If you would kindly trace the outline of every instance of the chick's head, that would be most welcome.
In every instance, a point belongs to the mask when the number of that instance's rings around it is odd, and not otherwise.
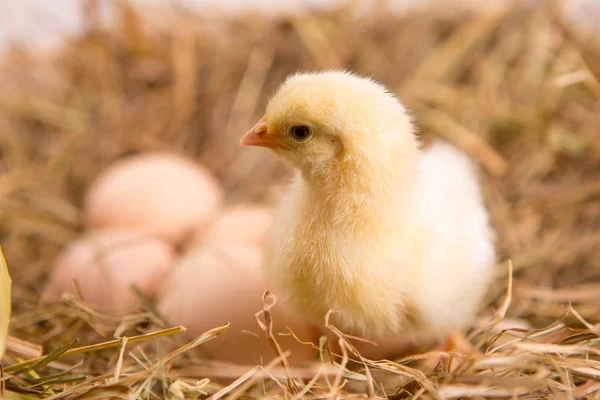
[[[410,119],[401,103],[381,85],[368,78],[363,78],[347,72],[332,71],[320,73],[301,73],[288,77],[268,103],[265,116],[241,138],[240,146],[262,146],[270,149],[304,172],[326,169],[360,159],[376,157],[379,163],[397,152],[405,151],[409,155],[416,151],[416,143]]]

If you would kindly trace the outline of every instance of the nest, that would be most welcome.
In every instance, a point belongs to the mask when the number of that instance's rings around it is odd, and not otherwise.
[[[5,55],[0,76],[0,238],[13,279],[13,311],[8,352],[4,358],[2,388],[8,399],[251,398],[363,398],[367,395],[391,398],[596,398],[600,392],[600,194],[600,86],[546,4],[474,13],[420,10],[401,15],[375,10],[359,15],[346,8],[282,17],[243,15],[233,18],[210,18],[179,11],[159,15],[162,25],[122,3],[113,24],[101,25],[96,9],[87,8],[85,32],[67,39],[60,49],[37,55],[17,46]],[[298,70],[342,68],[372,76],[394,90],[411,110],[424,142],[441,136],[465,150],[480,166],[486,199],[498,237],[499,266],[482,316],[466,335],[472,350],[443,353],[435,368],[418,368],[414,362],[441,354],[424,353],[393,361],[364,359],[348,345],[339,357],[330,354],[306,368],[285,368],[285,348],[259,366],[222,366],[198,357],[191,349],[227,331],[227,326],[217,327],[190,343],[183,343],[176,333],[182,329],[168,327],[149,302],[143,312],[116,318],[104,316],[73,299],[49,306],[40,306],[39,298],[50,264],[59,250],[84,230],[81,218],[82,193],[99,171],[125,155],[154,150],[173,150],[191,156],[212,170],[226,189],[228,199],[269,203],[288,172],[274,157],[239,151],[236,140],[262,113],[266,100],[287,75]],[[227,384],[207,377],[227,377]]]

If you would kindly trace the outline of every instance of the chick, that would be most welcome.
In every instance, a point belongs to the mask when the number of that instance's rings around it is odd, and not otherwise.
[[[269,148],[297,169],[297,175],[280,201],[268,250],[267,274],[275,293],[298,312],[318,323],[322,323],[328,310],[335,309],[331,322],[349,333],[373,339],[402,335],[409,337],[433,336],[444,338],[469,324],[475,316],[490,281],[495,258],[493,238],[474,169],[467,157],[450,145],[437,142],[428,152],[421,151],[411,120],[402,104],[379,83],[347,72],[306,73],[290,76],[269,101],[265,116],[240,139],[240,146],[260,146]]]

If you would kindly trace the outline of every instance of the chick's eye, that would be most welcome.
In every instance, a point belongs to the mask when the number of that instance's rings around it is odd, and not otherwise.
[[[305,126],[300,125],[298,126],[294,126],[290,129],[290,133],[293,138],[297,140],[303,140],[307,139],[310,135],[310,130],[309,128]]]

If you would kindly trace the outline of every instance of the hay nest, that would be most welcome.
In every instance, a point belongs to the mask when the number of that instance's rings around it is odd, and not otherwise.
[[[482,13],[415,11],[403,16],[375,10],[359,17],[346,9],[277,18],[248,15],[222,20],[176,12],[162,18],[162,26],[148,21],[123,4],[113,25],[102,27],[93,8],[87,10],[85,32],[67,40],[60,49],[40,56],[15,46],[4,58],[0,78],[0,238],[13,278],[13,314],[8,352],[4,358],[2,388],[9,399],[238,398],[268,397],[355,398],[367,395],[392,398],[598,398],[600,391],[600,232],[600,87],[547,7],[517,8]],[[396,90],[412,112],[425,141],[440,135],[464,149],[481,165],[486,197],[498,235],[499,265],[486,310],[467,336],[474,351],[445,354],[435,368],[418,369],[414,361],[433,356],[428,353],[394,361],[362,359],[351,351],[305,368],[285,369],[277,356],[259,367],[218,366],[188,350],[226,332],[228,326],[218,327],[186,345],[175,334],[182,329],[168,327],[149,303],[145,312],[114,318],[101,315],[74,300],[41,307],[38,299],[50,264],[57,252],[84,229],[81,219],[82,193],[99,171],[121,157],[138,152],[167,149],[185,153],[209,167],[221,181],[230,200],[271,201],[271,190],[289,172],[273,158],[239,151],[236,142],[243,131],[260,115],[266,100],[286,75],[297,70],[346,68],[372,76]],[[209,381],[205,376],[226,376],[231,384]],[[508,319],[511,329],[501,329]],[[163,349],[178,346],[171,354]]]

